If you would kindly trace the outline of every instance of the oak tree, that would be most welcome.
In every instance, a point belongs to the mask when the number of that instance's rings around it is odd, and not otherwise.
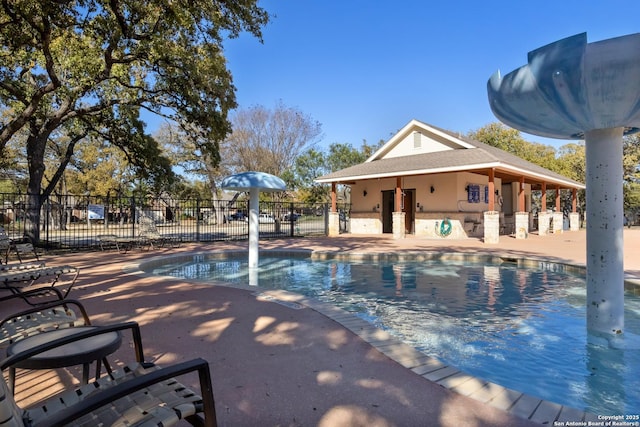
[[[28,161],[29,228],[27,233],[34,241],[39,239],[39,207],[51,192],[74,153],[76,144],[89,136],[103,140],[121,149],[140,173],[159,178],[170,176],[170,165],[155,140],[145,133],[144,112],[193,125],[188,128],[200,134],[195,139],[214,161],[218,158],[218,142],[224,140],[231,128],[226,115],[236,106],[234,85],[223,52],[223,41],[246,31],[261,39],[261,29],[269,20],[269,14],[252,0],[185,1],[149,0],[144,2],[131,0],[15,0],[0,3],[0,118],[0,155],[10,140],[20,133],[26,133],[25,145]],[[47,144],[60,131],[69,139],[59,166],[45,187],[43,182]]]

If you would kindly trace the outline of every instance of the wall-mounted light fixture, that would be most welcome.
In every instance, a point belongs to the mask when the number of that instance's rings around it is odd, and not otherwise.
[[[435,191],[435,189],[433,185],[431,185],[430,188],[430,193],[434,193]]]
[[[368,193],[367,192],[365,189],[363,192],[363,197],[366,197]]]

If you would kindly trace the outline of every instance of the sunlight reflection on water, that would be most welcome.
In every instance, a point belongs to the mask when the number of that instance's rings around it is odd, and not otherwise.
[[[584,278],[565,272],[558,264],[540,263],[540,268],[519,268],[516,264],[482,265],[462,261],[378,262],[317,260],[265,256],[260,259],[258,283],[261,289],[284,289],[332,303],[388,331],[418,349],[477,377],[547,400],[603,415],[640,413],[640,350],[607,348],[587,343]],[[197,280],[216,281],[242,285],[249,284],[246,256],[235,259],[209,259],[205,258],[155,267],[153,273]],[[640,335],[640,298],[627,294],[625,302],[625,328],[630,337]]]

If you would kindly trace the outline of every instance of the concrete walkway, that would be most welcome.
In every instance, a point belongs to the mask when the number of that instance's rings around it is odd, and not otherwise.
[[[189,244],[177,249],[161,249],[148,252],[134,251],[125,255],[114,252],[94,252],[45,257],[48,264],[65,263],[81,267],[81,274],[71,296],[83,302],[96,324],[135,320],[141,324],[147,359],[163,366],[201,356],[210,362],[219,426],[506,426],[553,425],[553,415],[532,416],[513,410],[515,403],[499,393],[488,403],[451,391],[440,383],[429,380],[411,364],[424,366],[430,362],[409,348],[396,343],[380,331],[350,321],[341,311],[286,293],[266,293],[166,278],[145,276],[134,272],[136,264],[143,259],[180,253],[190,253],[247,248],[247,242],[216,242],[203,244]],[[335,238],[314,238],[260,241],[261,249],[302,249],[350,252],[389,252],[418,251],[488,253],[584,265],[586,247],[584,231],[541,237],[532,234],[526,241],[502,236],[499,245],[486,245],[475,239],[450,241],[413,238],[394,240],[390,237],[345,235]],[[25,404],[49,396],[57,387],[77,382],[70,371],[22,373],[18,381],[17,397]],[[629,277],[640,278],[640,229],[625,230],[625,269]],[[134,359],[128,341],[114,356],[115,364]],[[12,302],[0,306],[0,315],[20,310],[22,303]],[[576,414],[569,411],[563,414],[568,419]]]

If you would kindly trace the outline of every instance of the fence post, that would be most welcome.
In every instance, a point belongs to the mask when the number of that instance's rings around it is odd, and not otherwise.
[[[325,232],[325,236],[328,236],[329,234],[329,205],[330,204],[326,203],[324,205],[324,214]]]
[[[104,227],[103,227],[106,231],[109,227],[109,222],[110,202],[110,190],[111,192],[110,188],[107,192],[106,200],[105,204],[104,213]]]
[[[294,204],[292,201],[290,204],[289,210],[290,230],[290,237],[294,237],[295,224],[294,217]]]
[[[45,212],[44,226],[45,232],[45,237],[48,247],[50,244],[50,240],[49,229],[50,227],[49,220],[51,213],[51,205],[49,197],[48,196],[45,202],[45,207],[46,205]]]
[[[130,200],[131,218],[131,227],[132,237],[135,237],[135,232],[136,214],[136,209],[135,196],[132,195]]]
[[[200,209],[201,209],[200,205],[200,201],[199,196],[196,200],[196,211],[195,215],[196,225],[196,242],[200,242]]]

